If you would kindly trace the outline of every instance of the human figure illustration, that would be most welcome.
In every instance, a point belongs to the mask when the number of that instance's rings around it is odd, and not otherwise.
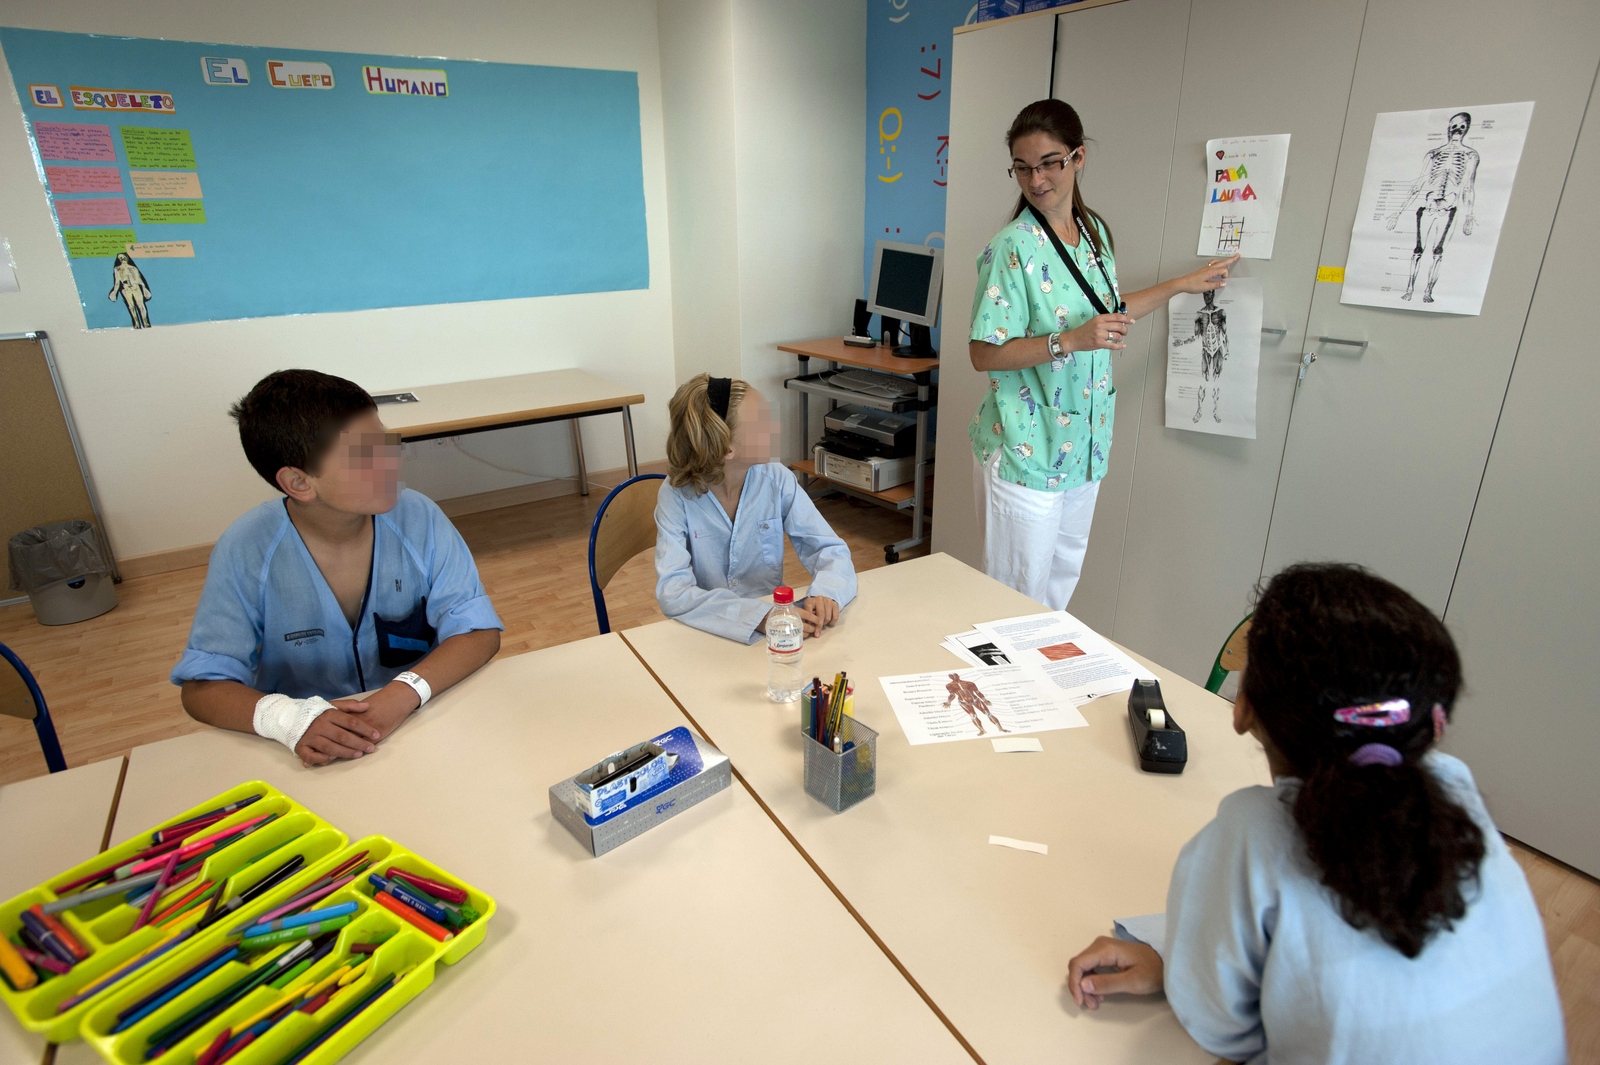
[[[148,282],[127,251],[116,254],[113,266],[113,285],[107,297],[114,302],[120,297],[127,308],[134,328],[146,328],[151,325],[146,302],[152,298]]]
[[[1463,144],[1471,125],[1471,115],[1461,111],[1447,121],[1447,141],[1425,154],[1423,167],[1406,200],[1387,220],[1387,229],[1394,230],[1401,216],[1415,205],[1416,239],[1407,287],[1401,299],[1411,301],[1425,247],[1431,246],[1432,261],[1422,301],[1431,304],[1445,247],[1451,235],[1458,211],[1462,216],[1461,230],[1470,237],[1474,227],[1475,178],[1480,159],[1479,153]]]
[[[994,715],[989,700],[975,683],[961,679],[958,673],[951,672],[951,680],[946,689],[950,694],[942,707],[948,707],[954,702],[958,701],[962,708],[969,714],[977,728],[980,736],[985,734],[985,730],[978,715],[980,711],[988,717],[998,731],[1007,732]]]
[[[1226,311],[1216,305],[1214,289],[1203,293],[1203,306],[1196,311],[1193,334],[1178,343],[1177,347],[1197,340],[1201,341],[1201,366],[1204,383],[1216,382],[1211,389],[1213,400],[1213,419],[1220,424],[1220,378],[1223,364],[1228,354],[1228,339],[1226,325]],[[1192,422],[1199,423],[1207,391],[1206,384],[1202,384],[1198,391],[1197,406]]]

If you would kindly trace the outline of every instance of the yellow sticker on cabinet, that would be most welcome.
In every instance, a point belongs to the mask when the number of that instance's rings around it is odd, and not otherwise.
[[[1316,281],[1322,282],[1342,284],[1344,280],[1345,268],[1333,266],[1318,266]]]

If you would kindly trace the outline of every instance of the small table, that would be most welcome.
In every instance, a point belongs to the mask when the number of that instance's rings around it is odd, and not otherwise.
[[[791,464],[791,468],[810,479],[822,481],[831,488],[892,509],[912,511],[912,536],[884,547],[887,562],[898,562],[899,552],[926,542],[925,517],[931,490],[927,437],[931,423],[928,412],[934,408],[932,375],[938,368],[938,358],[903,357],[894,354],[894,348],[880,343],[868,348],[847,345],[841,337],[777,344],[777,349],[797,355],[800,362],[800,376],[785,381],[785,387],[799,392],[802,454],[810,456],[808,397],[814,394],[828,398],[831,407],[842,402],[897,412],[915,411],[917,420],[914,475],[910,483],[874,493],[818,474],[812,457]],[[916,400],[889,400],[865,395],[832,385],[808,371],[810,358],[826,360],[832,369],[847,366],[912,378],[917,384]]]
[[[598,859],[590,855],[549,812],[547,788],[613,752],[688,722],[617,634],[610,634],[494,661],[411,718],[371,756],[308,771],[282,746],[248,735],[213,729],[134,749],[113,834],[120,841],[243,780],[268,781],[355,839],[381,832],[497,898],[499,909],[482,946],[455,965],[439,967],[434,985],[350,1053],[349,1062],[594,1061],[808,1062],[840,1053],[859,1061],[972,1065],[958,1042],[739,782]],[[81,1042],[64,1049],[58,1065],[93,1060]],[[764,665],[748,679],[753,691],[765,676]]]
[[[621,413],[629,477],[638,473],[630,406],[645,402],[643,394],[625,394],[613,383],[582,370],[570,369],[418,387],[373,394],[381,405],[384,424],[407,441],[420,441],[560,420],[570,421],[581,495],[589,495],[585,458],[578,418],[611,413]]]
[[[0,825],[5,826],[4,858],[0,862],[0,899],[11,899],[101,851],[126,759],[119,757],[0,787]],[[0,1062],[39,1062],[47,1049],[43,1038],[22,1028],[9,1011],[0,1006]]]
[[[731,756],[753,791],[988,1065],[1027,1065],[1046,1061],[1211,1063],[1160,997],[1113,1000],[1094,1013],[1076,1009],[1063,987],[1070,958],[1122,917],[1162,911],[1174,862],[1182,845],[1212,818],[1223,795],[1271,780],[1258,743],[1232,734],[1230,705],[1185,679],[1145,661],[1160,679],[1166,704],[1187,733],[1190,759],[1183,775],[1167,776],[1140,772],[1130,736],[1125,695],[1108,696],[1080,708],[1090,727],[1039,733],[1043,753],[998,754],[986,739],[909,746],[877,677],[971,668],[940,646],[942,639],[984,621],[1038,612],[1042,606],[943,553],[860,574],[860,592],[834,629],[805,644],[804,677],[847,671],[855,686],[855,716],[879,731],[876,794],[838,816],[805,793],[798,703],[774,707],[749,680],[765,668],[765,645],[742,645],[669,621],[628,630],[623,634],[710,740]],[[1024,853],[988,844],[989,833],[1048,844],[1048,855]]]

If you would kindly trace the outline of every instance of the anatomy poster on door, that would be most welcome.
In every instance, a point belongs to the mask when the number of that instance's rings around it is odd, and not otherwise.
[[[1255,439],[1257,386],[1264,296],[1259,278],[1231,277],[1226,286],[1200,295],[1183,293],[1168,301],[1169,328],[1165,426],[1169,428]]]
[[[1532,101],[1377,114],[1344,277],[1341,303],[1471,315],[1479,314],[1534,105]]]
[[[1238,253],[1244,258],[1271,259],[1290,140],[1289,134],[1212,139],[1207,141],[1205,163],[1208,180],[1196,255],[1225,257]]]

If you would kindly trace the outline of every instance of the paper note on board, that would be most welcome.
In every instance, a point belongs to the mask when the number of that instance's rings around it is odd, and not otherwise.
[[[164,200],[148,201],[142,200],[137,203],[140,222],[149,224],[156,223],[206,223],[206,218],[203,200]]]
[[[150,168],[195,169],[196,163],[189,131],[185,129],[168,129],[122,126],[120,132],[129,167]]]
[[[1244,258],[1271,259],[1290,142],[1289,134],[1211,139],[1206,143],[1205,169],[1208,176],[1197,255],[1224,257],[1237,253]]]
[[[200,199],[202,194],[198,173],[191,172],[144,171],[134,170],[129,173],[136,200],[170,199]]]
[[[909,743],[914,745],[1010,735],[1087,726],[1087,722],[1068,699],[1061,697],[1037,670],[1015,664],[879,678]]]
[[[1233,277],[1227,286],[1201,295],[1181,293],[1171,298],[1168,305],[1169,340],[1165,400],[1165,427],[1189,431],[1256,439],[1256,404],[1263,317],[1263,296],[1260,278]]]
[[[96,124],[61,123],[40,121],[33,124],[35,140],[41,158],[47,160],[117,162],[117,156],[111,137],[109,126]]]
[[[64,227],[73,226],[131,225],[127,202],[124,198],[97,198],[93,199],[67,200],[57,199],[54,204],[60,225]]]
[[[113,167],[87,167],[45,166],[48,187],[52,193],[124,193],[120,169]]]
[[[193,258],[195,254],[192,242],[187,240],[175,241],[149,242],[129,244],[126,249],[135,259],[148,258]]]
[[[61,232],[70,258],[112,258],[136,241],[135,230],[128,228],[123,229],[67,230]]]

